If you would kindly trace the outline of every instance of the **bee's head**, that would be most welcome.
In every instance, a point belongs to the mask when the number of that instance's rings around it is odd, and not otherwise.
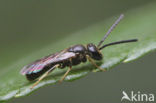
[[[87,45],[87,47],[88,55],[93,59],[97,60],[101,60],[102,59],[102,55],[99,50],[94,44],[91,43]]]

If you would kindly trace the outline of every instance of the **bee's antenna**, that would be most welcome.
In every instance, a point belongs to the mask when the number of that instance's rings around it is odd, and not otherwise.
[[[104,41],[112,31],[117,25],[121,20],[122,18],[123,20],[124,14],[121,14],[120,16],[110,28],[104,36],[103,38],[99,43],[97,47],[99,48]]]
[[[119,44],[123,43],[136,42],[139,40],[137,39],[131,39],[129,40],[125,40],[114,42],[107,44],[106,44],[99,48],[99,50],[101,50],[106,47],[109,46]]]

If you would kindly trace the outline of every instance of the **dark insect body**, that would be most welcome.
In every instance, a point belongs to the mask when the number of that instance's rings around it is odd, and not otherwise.
[[[21,70],[21,74],[26,75],[27,79],[31,81],[36,79],[39,77],[40,77],[38,80],[31,88],[35,87],[40,81],[56,68],[60,68],[62,69],[66,67],[70,67],[69,68],[60,81],[63,81],[64,79],[72,68],[72,66],[80,64],[81,62],[85,62],[88,60],[95,66],[100,69],[100,70],[105,71],[105,70],[101,68],[97,65],[95,64],[94,60],[96,60],[98,61],[103,59],[103,56],[100,51],[104,48],[108,46],[124,43],[135,42],[137,41],[137,39],[125,40],[114,42],[107,44],[106,44],[102,46],[101,45],[107,37],[116,26],[119,22],[124,16],[122,13],[120,16],[111,27],[106,34],[103,39],[99,42],[98,46],[95,46],[95,45],[91,43],[86,45],[87,46],[82,45],[78,45],[72,46],[60,52],[47,56],[36,61],[26,66]]]

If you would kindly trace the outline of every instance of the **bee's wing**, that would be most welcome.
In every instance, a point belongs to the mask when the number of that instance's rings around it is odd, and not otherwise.
[[[44,66],[48,64],[50,61],[50,60],[55,58],[59,53],[55,53],[55,54],[50,55],[35,61],[30,64],[26,65],[27,66],[24,66],[20,72],[22,75],[29,74],[31,74],[33,71],[35,73],[36,71],[36,73],[44,68]]]
[[[71,52],[66,52],[68,51],[64,50],[58,53],[53,54],[40,59],[28,65],[24,66],[20,73],[23,75],[27,74],[36,73],[40,71],[46,66],[52,63],[55,63],[60,62],[67,59],[75,56],[75,53]]]

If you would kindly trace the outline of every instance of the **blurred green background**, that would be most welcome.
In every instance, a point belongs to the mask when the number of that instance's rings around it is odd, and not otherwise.
[[[156,0],[134,0],[136,1],[128,0],[65,0],[28,0],[24,1],[16,0],[1,0],[0,3],[0,40],[0,67],[2,68],[12,64],[19,59],[30,54],[35,51],[39,50],[50,43],[57,41],[64,38],[64,37],[72,35],[72,33],[77,32],[90,26],[96,23],[104,20],[108,18],[125,12],[128,10],[138,8],[144,5],[154,2]],[[111,103],[120,102],[123,90],[130,92],[131,90],[136,91],[140,91],[144,93],[155,93],[156,89],[156,85],[154,81],[156,71],[155,69],[156,65],[155,63],[156,53],[152,53],[134,62],[126,64],[122,64],[109,71],[105,73],[92,73],[86,77],[82,79],[78,80],[74,82],[65,82],[60,85],[59,84],[42,88],[30,95],[22,98],[16,99],[11,100],[10,103],[32,103],[36,102],[41,103],[58,102],[73,102],[77,103],[82,102],[91,102],[89,103],[101,102],[105,103],[107,102]]]

